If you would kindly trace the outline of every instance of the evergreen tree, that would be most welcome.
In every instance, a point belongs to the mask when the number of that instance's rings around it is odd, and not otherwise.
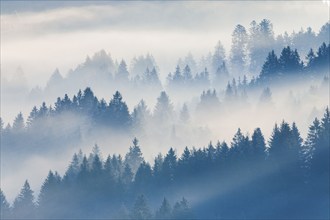
[[[280,70],[279,61],[273,49],[268,55],[264,64],[263,64],[261,72],[259,78],[263,81],[270,81],[278,78],[278,74]]]
[[[266,87],[263,91],[261,95],[260,94],[260,98],[259,100],[261,104],[270,104],[272,101],[272,95],[271,91],[269,87]]]
[[[136,172],[136,173],[134,181],[135,188],[137,193],[150,193],[150,188],[152,185],[152,170],[150,164],[143,161]]]
[[[37,120],[39,113],[38,114],[38,110],[35,105],[32,109],[32,111],[31,111],[29,116],[27,120],[27,125],[28,127],[32,127],[32,126],[35,121],[36,120]]]
[[[162,202],[161,206],[157,212],[156,211],[156,216],[154,216],[158,219],[171,219],[172,215],[171,211],[172,213],[171,207],[167,199],[165,197]]]
[[[245,27],[241,25],[237,25],[234,30],[232,36],[231,56],[230,55],[231,68],[234,74],[238,75],[238,73],[243,71],[243,73],[246,66],[246,51],[248,35],[247,35]]]
[[[133,146],[132,146],[129,148],[129,152],[125,155],[125,164],[129,165],[129,166],[134,174],[135,174],[141,163],[144,161],[140,147],[138,143],[138,139],[136,138],[134,138],[133,141]]]
[[[93,91],[88,87],[84,90],[83,94],[80,99],[79,104],[79,106],[83,112],[84,113],[89,115],[92,116],[95,114],[97,107],[98,100],[97,99],[94,95]]]
[[[134,174],[132,171],[132,170],[128,164],[126,164],[124,168],[124,170],[121,178],[122,180],[122,182],[126,188],[130,187],[131,184],[133,180]]]
[[[113,99],[111,99],[109,104],[108,111],[108,119],[110,126],[114,127],[115,128],[127,128],[130,126],[131,122],[131,118],[126,103],[122,101],[122,97],[120,93],[117,90],[116,92],[113,96]]]
[[[38,111],[38,118],[44,118],[48,116],[49,110],[47,107],[45,102],[43,102]]]
[[[231,82],[228,82],[226,88],[225,93],[225,97],[226,101],[233,101],[233,100],[235,97],[234,90],[230,83]]]
[[[209,73],[207,68],[205,67],[203,71],[198,74],[196,74],[196,76],[194,78],[195,85],[203,89],[206,88],[208,88],[210,84]]]
[[[2,133],[4,129],[4,123],[1,117],[0,118],[0,132]]]
[[[225,62],[223,60],[223,63],[219,65],[215,73],[215,77],[213,82],[214,86],[219,86],[224,85],[224,84],[228,79],[229,75],[227,67]]]
[[[138,196],[133,207],[133,209],[131,213],[131,218],[134,219],[140,219],[138,220],[146,219],[150,219],[152,216],[150,210],[148,206],[145,198],[144,195],[139,195],[141,196]]]
[[[78,155],[75,153],[69,166],[63,178],[63,181],[66,182],[71,182],[75,180],[80,170],[81,161],[79,161]]]
[[[327,108],[325,112],[323,119],[322,117],[321,123],[316,119],[311,127],[308,134],[307,143],[312,152],[311,158],[311,179],[315,192],[315,194],[320,195],[324,195],[319,197],[323,203],[322,206],[324,207],[330,202],[325,198],[329,196],[329,152],[329,141],[330,137],[329,133],[330,121],[330,117],[329,108]]]
[[[204,90],[200,98],[200,102],[197,107],[198,109],[199,110],[203,112],[201,113],[205,113],[205,111],[209,113],[214,112],[216,113],[220,106],[220,102],[218,98],[215,90],[208,90],[205,92]]]
[[[150,121],[151,117],[151,114],[147,107],[144,100],[141,100],[137,106],[134,108],[131,118],[132,116],[132,125],[135,131],[138,132],[142,133],[145,131],[146,127]]]
[[[319,42],[324,42],[329,43],[330,39],[329,41],[330,29],[330,22],[328,21],[327,23],[322,26],[317,36]]]
[[[119,65],[117,72],[116,76],[115,74],[115,78],[118,82],[122,83],[124,83],[128,82],[129,73],[127,69],[127,65],[125,61],[123,60],[122,60]]]
[[[262,65],[263,60],[264,62],[264,57],[266,57],[268,52],[274,47],[275,41],[274,35],[273,26],[270,20],[264,19],[258,24],[254,21],[251,22],[250,32],[250,36],[248,42],[248,48],[250,56],[250,71],[253,72],[259,72]]]
[[[189,86],[192,82],[193,81],[193,77],[191,73],[191,69],[190,69],[189,65],[186,65],[184,69],[183,70],[183,75],[184,83]]]
[[[181,122],[185,124],[189,122],[190,118],[190,116],[187,105],[185,104],[184,104],[180,113],[180,118]]]
[[[215,47],[215,49],[212,58],[212,64],[213,70],[212,68],[213,73],[216,73],[218,69],[222,66],[225,60],[225,50],[221,42],[219,40],[217,44]]]
[[[330,44],[327,45],[323,42],[321,46],[318,48],[317,55],[315,58],[314,63],[314,71],[317,72],[322,73],[328,70],[330,61]]]
[[[0,188],[0,204],[1,202],[0,217],[2,219],[7,219],[11,217],[11,211],[9,203],[8,203],[4,194]]]
[[[193,217],[192,213],[188,204],[188,202],[185,198],[181,198],[183,199],[179,202],[176,202],[173,209],[173,218],[176,219],[192,219]]]
[[[161,87],[161,83],[156,69],[154,66],[151,71],[147,77],[147,80],[149,84],[156,87],[156,88],[160,88]]]
[[[14,201],[13,206],[13,217],[17,219],[24,218],[29,218],[31,219],[35,217],[36,205],[35,207],[34,200],[33,192],[31,189],[29,184],[27,180],[26,180],[19,194]]]
[[[40,217],[47,218],[53,218],[60,217],[60,213],[61,207],[60,208],[61,194],[61,187],[60,189],[61,180],[60,176],[56,173],[55,174],[51,171],[49,171],[48,175],[41,188],[38,199],[38,213]]]
[[[307,71],[312,72],[315,65],[315,60],[316,56],[312,48],[311,48],[306,57],[307,61],[307,65],[306,67]]]
[[[173,81],[174,85],[181,85],[183,81],[183,77],[181,73],[181,70],[179,66],[177,66],[175,72],[173,76]]]
[[[14,132],[23,132],[25,128],[25,125],[23,116],[21,112],[16,116],[16,118],[14,120],[12,128]]]
[[[170,149],[164,159],[163,168],[163,170],[162,174],[164,179],[164,183],[169,183],[169,184],[174,182],[175,176],[174,177],[176,167],[177,165],[177,158],[175,153],[173,149],[174,148],[170,148]]]
[[[260,128],[256,128],[258,129],[255,129],[252,136],[251,145],[255,159],[259,161],[265,160],[266,158],[266,147],[265,140]]]
[[[162,186],[162,174],[163,164],[164,160],[162,154],[158,154],[156,158],[154,160],[154,165],[152,171],[153,171],[154,185],[154,186],[159,187],[161,184]]]
[[[172,118],[173,120],[174,112],[173,107],[167,94],[163,91],[157,99],[157,102],[154,111],[154,118],[158,121],[162,123],[168,123]]]
[[[301,73],[303,66],[298,53],[297,50],[291,50],[290,46],[286,46],[288,47],[283,48],[279,59],[279,63],[281,70],[282,73],[291,75],[293,74],[297,74]]]

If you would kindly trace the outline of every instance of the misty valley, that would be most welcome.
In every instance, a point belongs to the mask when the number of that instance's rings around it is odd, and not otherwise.
[[[1,219],[329,219],[330,127],[329,96],[330,51],[330,22],[325,23],[317,33],[310,28],[297,32],[275,35],[271,21],[263,18],[260,22],[252,21],[248,29],[238,23],[232,32],[230,49],[227,53],[220,40],[211,52],[201,57],[198,63],[191,52],[170,66],[171,72],[166,75],[150,53],[132,58],[131,63],[113,58],[104,50],[100,50],[63,76],[57,68],[50,77],[46,85],[28,88],[8,80],[1,81],[2,105],[14,106],[21,111],[8,113],[0,118],[1,134]]]

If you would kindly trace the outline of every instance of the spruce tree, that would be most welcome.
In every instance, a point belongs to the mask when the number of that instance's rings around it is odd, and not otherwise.
[[[27,180],[26,180],[19,194],[14,201],[13,206],[13,217],[17,219],[24,218],[34,218],[36,215],[36,207],[34,201],[33,191],[31,189],[29,184]]]

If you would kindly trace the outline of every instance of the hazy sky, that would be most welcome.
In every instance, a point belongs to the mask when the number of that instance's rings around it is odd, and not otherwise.
[[[129,62],[132,57],[150,52],[157,60],[163,77],[173,68],[179,57],[191,52],[197,59],[202,55],[213,49],[217,41],[221,39],[227,50],[230,46],[230,36],[236,24],[241,24],[248,28],[252,20],[259,21],[264,18],[270,19],[273,23],[276,34],[294,30],[299,31],[301,27],[305,28],[311,26],[317,33],[323,24],[329,20],[328,4],[321,1],[252,1],[244,2],[239,1],[231,2],[227,1],[207,2],[203,1],[183,2],[124,2],[102,1],[98,2],[58,1],[45,2],[37,1],[30,2],[26,1],[1,1],[1,70],[2,76],[10,79],[18,66],[22,67],[30,86],[40,85],[44,86],[48,78],[57,66],[63,76],[71,68],[84,61],[85,57],[103,49],[111,53],[112,57],[119,60],[123,58]]]

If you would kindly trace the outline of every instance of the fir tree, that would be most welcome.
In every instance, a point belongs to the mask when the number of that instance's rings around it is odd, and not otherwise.
[[[33,191],[31,189],[29,184],[27,180],[26,180],[20,193],[16,198],[14,201],[13,206],[13,217],[17,219],[24,218],[34,218],[35,216],[36,207],[34,201]]]

